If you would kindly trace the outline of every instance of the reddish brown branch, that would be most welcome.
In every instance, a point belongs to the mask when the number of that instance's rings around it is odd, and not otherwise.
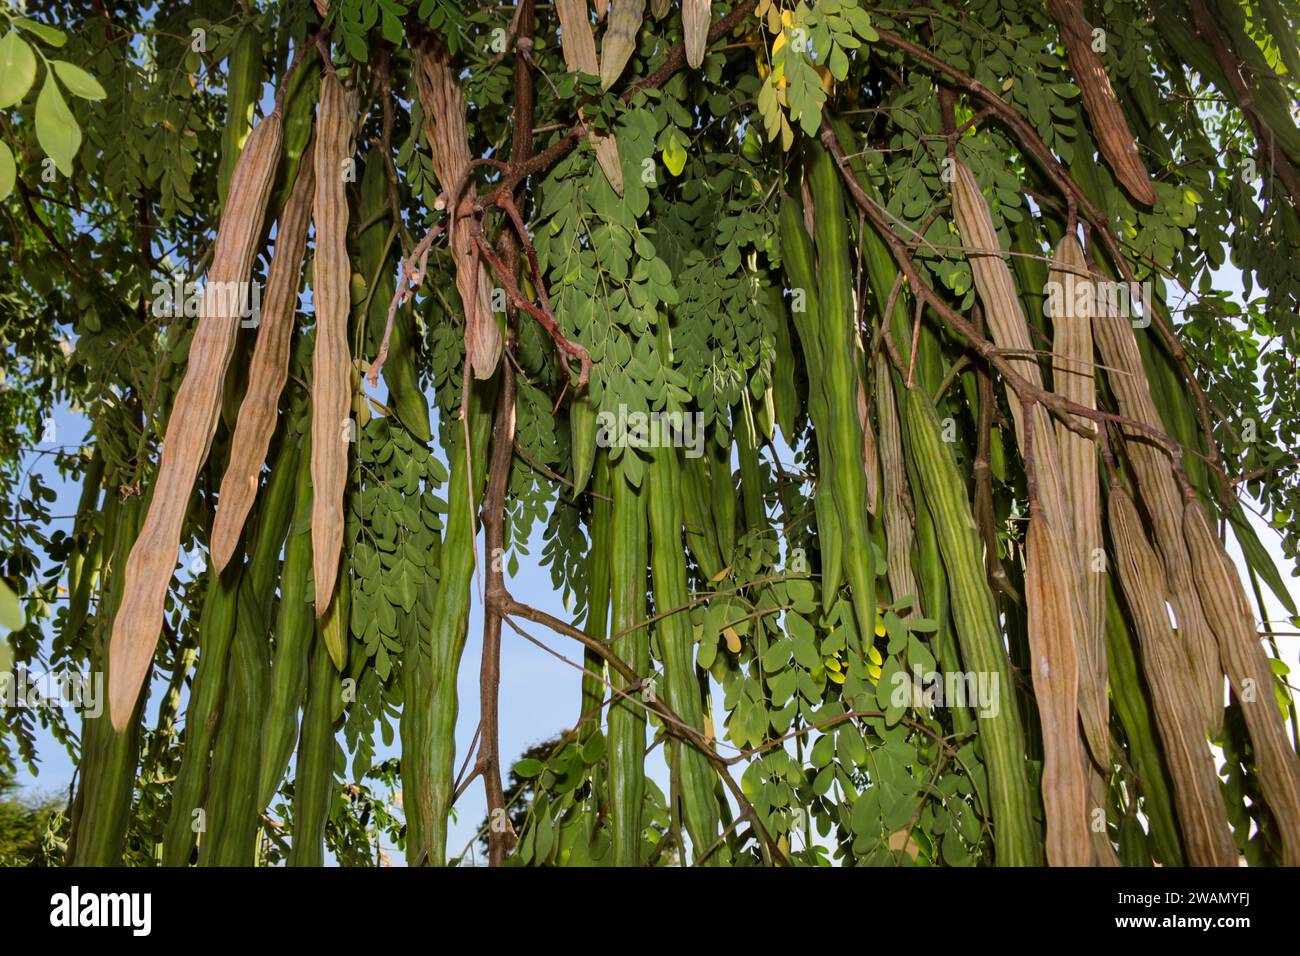
[[[480,674],[480,741],[477,768],[485,786],[489,823],[489,866],[502,866],[517,837],[509,823],[501,775],[499,725],[500,654],[503,598],[507,596],[504,578],[504,509],[515,444],[515,371],[510,356],[510,321],[514,317],[508,314],[501,372],[501,384],[496,406],[491,457],[483,505],[484,536],[487,561],[487,579]],[[520,0],[512,26],[516,38],[514,115],[512,129],[512,162],[525,162],[532,152],[533,94],[532,62],[528,56],[534,34],[534,0]],[[497,260],[501,277],[514,285],[519,267],[519,242],[532,248],[517,211],[514,217],[515,234],[508,228],[500,236],[501,260]],[[475,238],[490,261],[496,258],[482,238],[481,221],[474,219]],[[507,194],[502,198],[512,211],[517,197]]]
[[[501,777],[499,745],[499,702],[502,599],[506,594],[502,562],[504,555],[504,504],[513,454],[515,423],[515,374],[511,361],[504,361],[501,370],[501,387],[497,400],[491,461],[483,508],[484,535],[487,563],[487,580],[480,675],[480,740],[477,769],[485,784],[489,821],[489,862],[491,866],[502,866],[513,843],[514,835],[508,825],[501,827],[496,819],[509,820],[504,814],[505,800]]]

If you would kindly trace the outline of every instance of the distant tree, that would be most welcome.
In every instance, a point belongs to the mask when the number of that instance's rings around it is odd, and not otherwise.
[[[51,854],[50,834],[57,826],[55,818],[62,810],[62,802],[55,798],[19,795],[16,781],[12,776],[0,775],[0,866],[49,866]]]

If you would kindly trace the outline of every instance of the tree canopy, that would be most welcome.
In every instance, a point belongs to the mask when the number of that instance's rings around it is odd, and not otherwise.
[[[484,845],[492,865],[1168,865],[1300,864],[1300,765],[1285,640],[1300,624],[1288,579],[1299,556],[1300,8],[1293,0],[976,0],[880,6],[855,0],[518,0],[257,0],[140,4],[51,0],[0,9],[0,375],[0,612],[14,671],[103,678],[102,709],[8,705],[0,713],[0,775],[40,763],[40,740],[66,747],[78,767],[75,796],[51,829],[78,865],[381,865],[395,846],[411,866],[464,862],[447,840],[450,814],[468,786],[485,787]],[[499,740],[502,641],[538,641],[584,672],[572,724],[513,764]],[[522,562],[544,570],[569,611],[562,620],[511,587]],[[464,657],[471,605],[483,602],[482,657]],[[81,488],[75,515],[54,514],[56,478]],[[478,663],[478,697],[458,702],[457,675]],[[455,752],[457,720],[478,724],[470,754]],[[646,774],[647,753],[663,747],[667,785]]]

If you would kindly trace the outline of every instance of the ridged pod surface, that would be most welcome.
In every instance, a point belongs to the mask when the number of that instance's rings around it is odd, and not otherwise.
[[[876,406],[876,416],[878,424],[883,516],[885,531],[888,577],[893,599],[897,601],[907,596],[920,597],[912,562],[915,535],[904,504],[910,497],[906,474],[898,411],[887,360],[883,355],[877,355],[874,363]]]
[[[1282,839],[1284,866],[1300,866],[1300,763],[1287,734],[1285,722],[1274,692],[1275,677],[1269,659],[1262,648],[1253,613],[1235,568],[1212,529],[1199,501],[1186,502],[1183,527],[1194,570],[1219,643],[1220,658],[1245,719],[1251,740],[1260,786]]]
[[[417,92],[424,118],[424,132],[430,148],[430,160],[439,183],[450,202],[452,193],[460,188],[469,174],[471,161],[465,115],[466,109],[457,71],[444,44],[428,34],[420,36],[414,50]],[[448,245],[456,268],[456,284],[465,313],[465,342],[467,358],[475,378],[486,379],[494,373],[501,354],[502,338],[497,319],[491,309],[492,285],[486,270],[474,253],[473,224],[464,217],[457,217]]]
[[[1011,359],[1016,371],[1032,385],[1041,386],[1041,375],[1034,357],[1034,349],[1027,321],[988,206],[968,165],[954,158],[953,209],[992,337],[999,348],[1019,357]],[[1071,507],[1055,444],[1053,421],[1044,407],[1036,402],[1030,411],[1035,473],[1042,508],[1054,528],[1071,528]],[[1077,702],[1083,727],[1094,761],[1107,767],[1110,757],[1105,702],[1104,671],[1096,672],[1085,664],[1088,677]],[[1082,569],[1076,555],[1058,540],[1061,562],[1067,573],[1064,602],[1076,619],[1071,637],[1087,632],[1081,588]],[[1008,395],[1018,443],[1025,458],[1030,454],[1024,408],[1014,395]],[[1081,653],[1076,644],[1069,651],[1076,656]]]
[[[1084,627],[1078,635],[1079,693],[1090,695],[1093,708],[1108,720],[1106,644],[1104,634],[1105,598],[1104,594],[1105,560],[1102,538],[1096,440],[1080,435],[1058,420],[1055,424],[1056,449],[1066,487],[1070,521],[1061,544],[1075,556]],[[1096,409],[1096,381],[1091,321],[1096,305],[1096,290],[1079,242],[1073,235],[1064,235],[1054,251],[1047,285],[1053,337],[1052,381],[1054,391],[1074,404]],[[1092,767],[1089,771],[1090,805],[1095,808],[1106,806],[1107,769]],[[1099,864],[1118,865],[1119,861],[1105,831],[1090,827]],[[1077,419],[1095,433],[1095,422]]]
[[[312,494],[309,470],[300,467],[295,490],[293,515],[285,545],[280,598],[274,630],[275,639],[266,712],[261,722],[261,747],[257,789],[259,809],[264,809],[270,802],[289,763],[298,733],[298,712],[304,700],[312,639],[315,634],[315,619],[310,601],[311,545],[310,526]],[[304,448],[304,457],[309,460],[309,448]]]
[[[449,455],[451,470],[447,491],[448,513],[438,564],[439,576],[433,619],[428,637],[417,645],[420,657],[414,658],[415,648],[407,649],[420,668],[404,686],[404,702],[401,723],[403,801],[408,826],[407,857],[411,865],[440,866],[445,864],[448,820],[454,792],[455,730],[458,707],[456,679],[466,639],[472,580],[476,564],[475,549],[476,521],[486,478],[486,462],[496,397],[494,378],[485,383],[471,383],[464,422],[452,422],[454,436]]]
[[[647,518],[645,494],[630,484],[621,466],[616,466],[612,475],[611,596],[611,649],[639,675],[648,673],[649,643],[645,627],[636,626],[646,619]],[[608,742],[609,792],[613,857],[611,861],[614,866],[640,866],[642,859],[643,808],[645,789],[646,714],[640,697],[644,688],[632,685],[619,674],[612,674],[613,695],[608,714]],[[637,453],[626,448],[623,455]]]
[[[835,161],[819,142],[810,142],[808,180],[815,208],[815,239],[822,366],[818,376],[823,382],[833,468],[823,471],[823,480],[829,477],[843,541],[843,562],[859,632],[867,642],[875,627],[875,567],[868,522],[870,484],[864,466],[864,438],[858,402],[862,386],[858,364],[855,311],[853,307],[848,234],[843,187]]]
[[[1092,27],[1084,16],[1082,0],[1048,0],[1049,11],[1060,29],[1062,40],[1099,148],[1118,180],[1136,201],[1148,207],[1154,206],[1156,198],[1148,173],[1140,157],[1136,140],[1115,94],[1101,58],[1093,48]]]
[[[655,448],[645,483],[650,537],[650,561],[656,603],[658,644],[663,661],[666,699],[677,716],[697,730],[704,731],[703,702],[695,665],[695,643],[689,613],[690,594],[682,535],[683,512],[678,490],[680,479],[679,451],[673,447]],[[713,843],[718,834],[718,810],[713,791],[716,774],[708,759],[695,748],[675,742],[676,753],[675,764],[680,778],[686,826],[697,855]],[[726,854],[714,854],[709,861],[714,864],[721,862]]]
[[[1201,710],[1204,729],[1208,735],[1216,734],[1223,718],[1223,675],[1218,658],[1218,648],[1203,607],[1182,531],[1182,500],[1167,452],[1151,442],[1140,430],[1120,426],[1139,492],[1151,520],[1154,543],[1160,555],[1164,570],[1164,594],[1172,605],[1178,624],[1178,635],[1196,680],[1195,697]],[[1151,388],[1129,318],[1117,312],[1108,296],[1099,295],[1093,321],[1094,340],[1106,369],[1107,380],[1121,415],[1164,432],[1164,421],[1153,400]]]
[[[1153,708],[1174,789],[1174,797],[1189,862],[1194,866],[1235,866],[1237,855],[1212,754],[1203,731],[1202,714],[1198,705],[1197,682],[1180,644],[1173,634],[1160,587],[1164,577],[1159,559],[1148,542],[1132,499],[1122,487],[1113,484],[1108,497],[1109,526],[1120,585],[1139,644]]]
[[[288,376],[290,350],[315,189],[315,171],[308,149],[309,161],[302,165],[278,225],[276,248],[271,261],[248,382],[231,443],[233,452],[222,480],[211,536],[212,561],[219,572],[224,570],[234,551],[256,494],[258,482],[276,424],[279,400]]]
[[[998,865],[1041,866],[1041,834],[1034,822],[1032,808],[1036,801],[1029,784],[1024,729],[1013,693],[1010,665],[998,626],[997,611],[984,570],[982,546],[965,492],[965,484],[950,448],[942,440],[941,427],[932,404],[919,388],[900,390],[904,432],[918,481],[934,519],[933,524],[948,577],[952,615],[960,646],[962,663],[968,670],[997,676],[1002,695],[990,714],[982,710],[978,716],[979,737],[989,776],[990,805],[994,824],[995,858]]]
[[[189,350],[190,360],[174,401],[147,515],[124,569],[125,584],[110,643],[109,706],[112,724],[119,732],[125,729],[149,667],[161,628],[164,604],[179,549],[182,526],[197,475],[207,457],[217,422],[224,381],[241,320],[230,295],[205,296],[202,313]],[[232,175],[231,200],[226,206],[217,234],[207,285],[225,290],[249,279],[275,175],[281,140],[281,114],[274,110],[251,132]]]
[[[253,127],[253,114],[261,95],[262,59],[262,38],[255,25],[249,21],[240,29],[227,62],[226,118],[222,131],[222,152],[217,181],[219,199],[223,204],[227,200],[235,167]]]
[[[1124,617],[1117,592],[1117,585],[1112,577],[1107,586],[1106,627],[1110,684],[1115,713],[1123,730],[1129,756],[1143,801],[1143,811],[1150,823],[1150,845],[1158,862],[1165,866],[1185,866],[1185,859],[1174,806],[1170,776],[1158,733],[1151,695],[1139,670],[1140,666],[1135,649],[1136,639]]]
[[[343,165],[353,157],[353,99],[332,73],[322,75],[315,156],[313,301],[317,318],[312,367],[311,469],[313,488],[312,539],[316,616],[324,616],[334,592],[343,540],[343,502],[354,425],[350,417],[352,370],[349,340],[350,267],[346,239],[349,213]]]
[[[1067,592],[1066,569],[1060,559],[1061,546],[1042,511],[1032,515],[1026,540],[1025,591],[1034,694],[1039,714],[1043,743],[1042,790],[1046,824],[1046,851],[1049,864],[1056,866],[1086,866],[1093,860],[1089,824],[1087,778],[1077,727],[1078,661],[1075,652],[1074,617],[1060,599]]]

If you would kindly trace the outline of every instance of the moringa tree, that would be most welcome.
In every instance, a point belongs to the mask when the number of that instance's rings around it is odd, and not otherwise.
[[[1275,554],[1296,560],[1300,137],[1295,121],[1300,10],[1292,0],[981,0],[896,7],[841,0],[609,0],[483,5],[452,0],[82,3],[0,10],[0,179],[6,387],[0,394],[0,568],[29,618],[9,639],[23,668],[106,676],[106,707],[69,724],[54,709],[6,708],[0,726],[0,769],[37,762],[38,725],[74,755],[79,773],[67,820],[68,861],[86,865],[383,862],[382,831],[414,866],[457,863],[448,821],[466,788],[483,786],[491,865],[1215,865],[1300,863],[1300,781],[1294,705],[1269,608],[1298,613]],[[502,641],[537,642],[583,672],[572,728],[509,768],[499,736]],[[510,588],[521,559],[544,567],[572,614],[556,618]],[[472,603],[484,613],[477,698],[457,700]],[[51,515],[51,475],[81,485],[75,516]],[[60,405],[86,422],[84,442],[59,442]],[[469,754],[454,749],[462,709],[478,724]],[[663,747],[667,786],[646,776],[647,752]],[[1280,532],[1280,551],[1260,541],[1252,511]],[[401,783],[401,816],[376,790]]]

